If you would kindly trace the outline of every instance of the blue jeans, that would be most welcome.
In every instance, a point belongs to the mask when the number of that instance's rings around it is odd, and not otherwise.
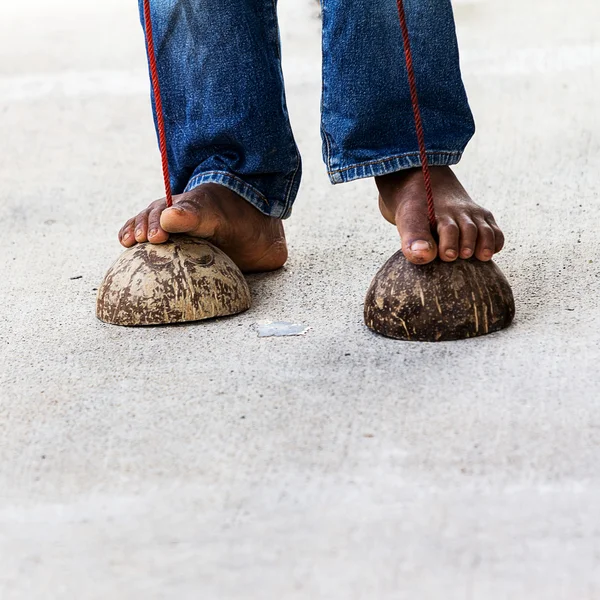
[[[281,66],[280,43],[275,0],[152,0],[152,18],[164,109],[173,192],[178,194],[208,182],[227,186],[270,217],[283,218],[289,217],[301,180],[301,160],[288,117]],[[420,165],[396,0],[323,0],[323,80],[321,129],[324,158],[332,184],[381,175]],[[474,132],[474,123],[461,78],[455,28],[450,0],[404,0],[410,35],[430,166],[456,164]]]

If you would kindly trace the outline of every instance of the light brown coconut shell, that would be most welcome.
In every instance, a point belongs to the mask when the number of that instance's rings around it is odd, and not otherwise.
[[[97,317],[102,321],[116,325],[133,326],[167,324],[201,320],[240,313],[251,306],[251,296],[247,283],[239,269],[227,255],[207,241],[186,236],[174,236],[167,243],[158,245],[147,243],[135,245],[122,253],[106,275],[97,295]]]
[[[515,306],[512,291],[505,277],[494,262],[482,262],[475,259],[444,262],[438,259],[426,265],[413,265],[399,251],[387,261],[375,277],[367,293],[364,310],[365,324],[374,331],[391,338],[412,341],[444,341],[464,339],[488,334],[508,327],[514,318]]]

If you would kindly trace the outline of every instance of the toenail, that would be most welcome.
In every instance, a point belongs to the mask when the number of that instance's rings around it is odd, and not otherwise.
[[[484,258],[488,259],[492,257],[493,256],[493,252],[491,250],[487,249],[486,248],[483,252],[483,254]]]
[[[158,229],[153,229],[149,231],[149,236],[152,237],[156,236],[158,233]]]
[[[426,251],[431,249],[431,244],[428,242],[423,240],[419,240],[412,243],[410,247],[411,251],[415,252],[419,252]]]
[[[142,231],[143,230],[140,229],[136,230],[135,235],[136,237],[140,237],[142,235]]]
[[[125,234],[124,232],[123,239],[125,240],[130,238],[130,234],[131,233],[127,232]]]
[[[446,257],[449,258],[453,259],[457,257],[457,252],[454,250],[447,250],[445,253]]]
[[[463,256],[468,258],[469,257],[473,254],[473,250],[468,248],[462,251],[462,254]]]

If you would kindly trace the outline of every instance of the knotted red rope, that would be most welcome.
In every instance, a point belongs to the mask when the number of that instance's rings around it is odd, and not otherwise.
[[[144,0],[144,13],[145,33],[148,58],[152,85],[155,103],[159,144],[161,155],[167,207],[171,207],[173,203],[168,160],[166,136],[164,118],[157,64],[154,42],[150,6],[149,0]]]
[[[403,41],[406,65],[412,105],[419,149],[424,182],[427,200],[428,218],[432,229],[435,233],[436,227],[436,221],[434,200],[425,142],[424,133],[418,97],[409,35],[404,7],[403,0],[397,0],[397,4]]]

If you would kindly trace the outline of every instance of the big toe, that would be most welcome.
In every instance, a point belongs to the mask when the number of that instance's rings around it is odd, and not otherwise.
[[[415,264],[426,264],[432,261],[436,258],[438,252],[436,243],[431,233],[429,222],[427,216],[420,211],[401,211],[404,213],[399,215],[396,220],[398,230],[402,240],[402,249],[405,256],[409,261]]]
[[[185,206],[173,206],[163,211],[160,218],[160,225],[164,231],[171,233],[187,233],[192,232],[197,229],[200,223],[200,216],[198,212],[191,207]]]
[[[403,244],[403,252],[406,258],[411,262],[415,264],[426,264],[434,260],[437,255],[437,247],[432,237],[428,239],[424,236],[420,236],[410,244]]]

